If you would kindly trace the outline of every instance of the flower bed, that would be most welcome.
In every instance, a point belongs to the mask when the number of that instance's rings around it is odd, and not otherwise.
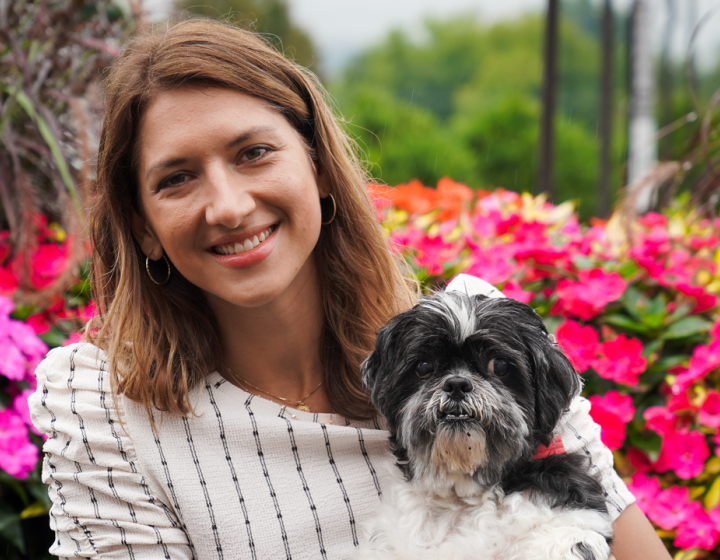
[[[651,213],[625,225],[620,214],[582,228],[570,203],[552,206],[541,196],[520,195],[497,188],[494,192],[476,191],[444,178],[433,190],[416,181],[393,188],[371,185],[371,193],[394,248],[403,254],[426,289],[439,286],[459,272],[469,272],[497,285],[507,296],[528,303],[536,309],[585,379],[585,393],[593,404],[591,415],[601,425],[603,442],[614,451],[616,466],[670,550],[682,559],[719,558],[720,528],[720,327],[718,308],[720,289],[720,220],[702,220],[680,204],[662,214]]]
[[[582,228],[570,203],[553,207],[542,198],[499,190],[493,192],[475,191],[444,178],[434,190],[414,182],[394,188],[370,185],[375,204],[394,248],[405,256],[418,278],[428,288],[437,287],[462,270],[477,275],[500,287],[506,295],[532,305],[540,313],[585,379],[585,391],[593,405],[592,415],[602,427],[602,439],[614,451],[616,465],[670,549],[681,559],[719,558],[720,531],[720,323],[717,316],[720,287],[720,221],[700,220],[679,205],[663,214],[647,214],[625,229],[620,216]],[[0,504],[0,542],[24,549],[21,520],[47,515],[48,500],[39,477],[38,455],[42,441],[28,421],[27,396],[34,388],[33,370],[48,348],[79,339],[77,332],[93,312],[85,269],[67,291],[36,304],[13,304],[27,299],[18,290],[19,261],[12,256],[7,235],[0,232],[0,482],[3,492]],[[37,248],[31,256],[31,286],[40,289],[51,284],[67,267],[68,242],[62,229],[37,216]]]

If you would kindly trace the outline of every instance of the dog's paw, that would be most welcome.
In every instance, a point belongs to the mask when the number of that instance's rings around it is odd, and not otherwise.
[[[608,560],[611,555],[611,550],[605,538],[601,535],[597,533],[593,533],[583,541],[578,543],[573,546],[571,559],[576,560]]]

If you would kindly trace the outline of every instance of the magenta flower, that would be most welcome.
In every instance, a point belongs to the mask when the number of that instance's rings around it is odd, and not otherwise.
[[[620,333],[615,339],[603,342],[600,346],[599,351],[600,357],[593,362],[592,367],[603,378],[612,380],[625,385],[634,386],[638,384],[640,374],[646,370],[647,360],[642,356],[643,346],[640,340],[629,338]]]
[[[443,263],[454,258],[457,252],[453,243],[444,241],[440,235],[434,236],[425,235],[416,242],[414,246],[417,250],[416,261],[418,265],[427,269],[429,274],[434,275],[442,274],[443,270]]]
[[[677,527],[677,534],[674,545],[683,549],[700,548],[707,550],[712,550],[720,539],[720,535],[716,528],[716,524],[699,502],[692,502],[687,509],[687,518]]]
[[[656,470],[661,471],[672,470],[681,479],[688,480],[697,476],[703,471],[705,462],[710,455],[710,451],[706,442],[705,435],[698,431],[690,431],[685,429],[668,433],[664,438],[659,456],[655,466]]]
[[[717,307],[718,303],[718,299],[716,296],[706,292],[703,287],[693,286],[687,283],[680,283],[674,286],[679,292],[692,299],[696,303],[691,313],[700,313]]]
[[[595,395],[588,398],[591,404],[590,416],[601,426],[601,438],[603,442],[610,450],[620,449],[625,439],[627,423],[632,421],[635,411],[630,395],[624,395],[617,391],[610,391],[603,397]]]
[[[661,436],[665,437],[677,430],[677,417],[673,414],[664,406],[654,406],[645,410],[643,416],[646,421],[646,427],[654,431]]]
[[[712,389],[708,389],[707,396],[700,409],[698,416],[699,422],[704,426],[712,428],[720,428],[720,393]]]
[[[527,304],[531,301],[534,295],[533,292],[528,291],[524,291],[520,285],[517,281],[512,280],[506,283],[502,291],[505,296],[511,299]]]
[[[25,423],[12,409],[0,410],[0,468],[12,476],[23,479],[34,469],[38,459],[38,448],[29,440]]]
[[[9,267],[0,266],[0,295],[10,295],[14,293],[18,287],[18,280]]]
[[[647,514],[649,518],[661,528],[667,530],[673,529],[686,519],[690,513],[689,488],[674,486],[665,490],[661,491],[651,503]]]
[[[649,477],[642,473],[637,473],[633,475],[630,483],[628,484],[628,488],[636,498],[636,502],[639,507],[647,516],[660,490],[659,480],[654,477]]]
[[[12,407],[15,412],[23,421],[30,430],[39,435],[42,435],[33,424],[31,419],[28,402],[28,398],[34,393],[34,389],[25,389],[14,398]]]
[[[465,272],[468,274],[476,276],[492,284],[500,284],[506,282],[515,271],[516,267],[512,263],[507,252],[502,250],[502,247],[496,246],[489,249],[474,251],[471,258],[471,265]]]
[[[552,310],[568,317],[574,316],[587,321],[592,319],[602,311],[607,304],[618,299],[625,292],[626,282],[617,272],[607,273],[599,267],[591,270],[581,270],[578,274],[578,281],[563,279],[558,282],[556,292],[558,296],[557,306]]]
[[[591,366],[594,361],[599,348],[599,339],[597,331],[591,326],[582,326],[577,322],[573,320],[567,320],[559,326],[556,332],[558,342],[575,367],[578,372],[584,372]]]

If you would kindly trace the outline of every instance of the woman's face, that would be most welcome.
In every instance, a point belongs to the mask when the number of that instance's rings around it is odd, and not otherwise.
[[[293,287],[302,290],[310,284],[315,288],[314,260],[310,258],[320,233],[321,217],[319,198],[328,194],[318,184],[318,178],[303,140],[283,116],[260,100],[231,90],[212,88],[185,88],[161,93],[151,104],[143,117],[139,132],[139,164],[138,175],[145,218],[135,217],[133,230],[145,254],[152,259],[161,258],[163,250],[181,274],[205,293],[211,305],[224,301],[243,307],[258,307],[269,303]]]

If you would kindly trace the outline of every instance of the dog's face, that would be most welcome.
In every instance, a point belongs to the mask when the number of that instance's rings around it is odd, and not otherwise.
[[[447,494],[452,488],[460,495],[474,494],[481,488],[496,484],[517,462],[530,460],[538,444],[549,443],[553,430],[563,411],[580,389],[579,377],[563,353],[549,338],[542,320],[529,306],[510,299],[494,299],[451,292],[425,297],[412,309],[395,317],[378,334],[375,350],[363,365],[363,380],[371,391],[373,403],[386,418],[391,435],[391,446],[408,478],[427,487],[432,493]]]

